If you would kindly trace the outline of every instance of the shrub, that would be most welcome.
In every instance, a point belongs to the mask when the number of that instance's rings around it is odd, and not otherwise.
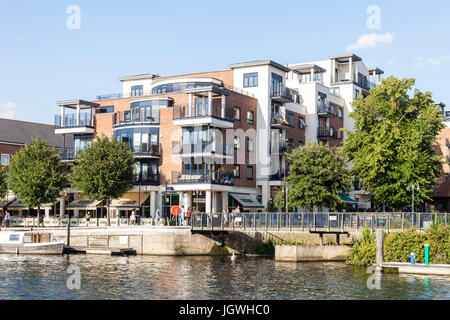
[[[272,240],[270,238],[268,241],[262,242],[258,242],[254,243],[253,248],[253,252],[257,254],[274,255],[275,251],[275,248]]]
[[[361,266],[370,265],[376,262],[376,242],[374,237],[368,228],[363,229],[361,238],[357,241],[354,244],[350,251],[349,255],[347,259],[347,263],[349,264]]]

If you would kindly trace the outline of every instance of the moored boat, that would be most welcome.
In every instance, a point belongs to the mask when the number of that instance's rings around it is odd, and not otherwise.
[[[49,232],[18,231],[2,231],[0,234],[0,253],[29,254],[62,254],[64,247],[64,241],[59,239]]]

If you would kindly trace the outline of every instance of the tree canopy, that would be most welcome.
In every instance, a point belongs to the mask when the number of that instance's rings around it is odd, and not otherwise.
[[[24,204],[30,208],[40,208],[42,204],[56,202],[67,181],[64,174],[64,169],[59,157],[55,152],[54,148],[47,146],[47,143],[39,138],[34,138],[31,144],[28,144],[22,149],[13,155],[9,168],[8,186],[16,196],[21,199]]]
[[[8,189],[7,184],[7,176],[6,169],[2,167],[0,167],[0,201],[6,194]]]
[[[432,145],[436,143],[436,137],[444,127],[443,122],[444,118],[439,109],[434,103],[430,92],[423,93],[416,89],[410,94],[415,83],[414,79],[398,79],[394,77],[390,77],[382,81],[381,85],[371,90],[371,94],[367,98],[360,97],[352,102],[355,111],[349,115],[355,120],[354,132],[347,130],[344,147],[346,155],[353,164],[352,173],[360,179],[363,189],[371,193],[371,200],[377,203],[389,205],[397,209],[410,203],[412,190],[408,191],[408,187],[414,184],[419,186],[420,190],[415,190],[415,201],[420,203],[429,198],[433,191],[433,186],[442,171],[441,157],[436,155],[432,149]]]
[[[312,211],[315,206],[323,206],[335,211],[339,206],[344,204],[338,194],[345,193],[350,190],[351,184],[351,176],[347,168],[347,164],[344,158],[341,148],[331,147],[321,144],[309,144],[305,146],[295,149],[287,157],[291,159],[289,168],[290,172],[287,178],[288,197],[289,207],[306,208]],[[276,200],[277,207],[284,207],[284,192],[278,192]]]
[[[117,199],[133,187],[135,179],[134,166],[134,154],[129,150],[127,145],[114,139],[103,136],[94,141],[92,145],[86,148],[85,150],[78,153],[71,177],[72,186],[82,192],[82,194],[93,200],[102,200]]]

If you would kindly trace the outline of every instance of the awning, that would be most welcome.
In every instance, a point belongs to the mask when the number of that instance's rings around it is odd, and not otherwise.
[[[90,200],[86,198],[77,198],[68,205],[67,205],[66,209],[69,210],[96,210],[99,205],[101,204],[101,200]]]
[[[264,208],[264,206],[257,200],[256,196],[248,194],[232,193],[228,194],[235,199],[242,207],[244,209],[249,208],[247,209]]]
[[[342,201],[343,200],[346,203],[356,204],[359,203],[355,200],[351,198],[341,194],[338,194],[338,195]]]
[[[111,207],[124,210],[128,210],[137,209],[142,206],[142,204],[146,201],[150,194],[149,192],[140,192],[142,193],[135,192],[131,192],[133,193],[128,193],[124,194],[121,198],[113,200],[112,199]]]
[[[10,210],[28,210],[28,207],[23,203],[21,199],[18,199],[16,200],[8,206],[6,207]],[[53,206],[53,204],[42,204],[41,209],[52,208]],[[37,206],[36,208],[33,209],[37,209]]]

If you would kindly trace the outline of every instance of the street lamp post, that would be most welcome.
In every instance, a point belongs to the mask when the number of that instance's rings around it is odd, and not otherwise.
[[[414,199],[415,195],[414,193],[416,189],[418,192],[420,189],[419,185],[414,183],[410,185],[407,188],[408,191],[412,191],[412,213],[416,212],[415,211],[414,205],[415,201],[414,203],[415,197]]]

